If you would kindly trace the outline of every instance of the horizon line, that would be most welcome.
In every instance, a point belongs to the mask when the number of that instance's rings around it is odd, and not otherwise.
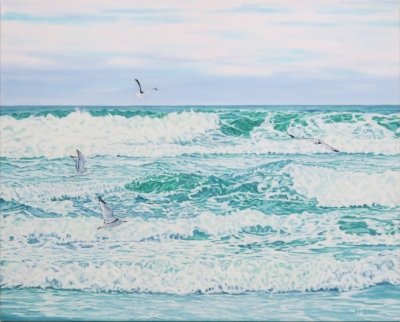
[[[173,107],[207,106],[399,106],[400,108],[400,104],[385,104],[380,104],[192,104],[194,105],[188,104],[181,104],[173,105],[175,104],[161,105],[95,105],[65,104],[67,105],[62,104],[30,105],[25,104],[13,105],[0,105],[0,108],[5,107],[25,107],[29,106],[34,107],[53,107],[57,106],[68,107],[97,107],[101,106],[106,107],[170,107],[175,106]]]

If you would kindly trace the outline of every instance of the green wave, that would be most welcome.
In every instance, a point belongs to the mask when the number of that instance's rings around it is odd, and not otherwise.
[[[282,112],[278,111],[260,112],[237,111],[233,112],[223,113],[219,116],[222,122],[221,130],[225,135],[241,136],[248,137],[251,131],[262,124],[268,116],[268,122],[270,122],[274,130],[282,132],[287,132],[290,126],[299,125],[305,127],[310,126],[311,121],[310,116],[321,114],[320,112],[292,112],[288,111]],[[355,123],[364,120],[363,114],[351,113],[330,113],[322,116],[323,121],[326,123]],[[387,117],[382,117],[382,127],[387,121]]]
[[[280,172],[281,169],[291,161],[282,161],[274,162],[240,173],[226,174],[222,176],[210,175],[206,175],[199,173],[185,173],[167,172],[157,175],[152,175],[134,179],[131,183],[125,185],[125,189],[139,193],[149,194],[170,193],[167,199],[171,202],[181,202],[190,200],[191,202],[200,203],[204,202],[210,198],[216,198],[219,202],[223,202],[233,207],[240,209],[245,209],[251,207],[256,207],[259,209],[286,209],[290,204],[299,203],[299,209],[305,209],[305,207],[313,206],[317,202],[308,200],[303,197],[298,195],[292,188],[291,178],[289,174]],[[270,195],[269,199],[264,198],[267,191]]]
[[[190,191],[197,187],[201,186],[205,184],[210,184],[210,179],[207,177],[201,175],[189,173],[167,173],[165,174],[150,176],[140,179],[133,180],[130,184],[126,184],[125,187],[126,189],[142,193],[162,193],[181,190]]]
[[[120,116],[128,118],[131,118],[135,116],[140,116],[142,117],[147,116],[155,118],[160,118],[165,117],[168,113],[163,112],[145,111],[142,110],[138,111],[128,111],[130,110],[122,111],[117,109],[111,110],[104,109],[100,110],[92,110],[88,111],[92,117],[101,117],[110,115],[115,116]]]
[[[341,220],[337,223],[340,225],[339,228],[340,230],[345,231],[346,234],[355,234],[359,236],[364,235],[370,235],[372,236],[379,235],[376,230],[369,228],[365,222],[361,221],[351,221]]]
[[[131,111],[127,110],[125,111],[121,111],[117,109],[111,110],[103,109],[101,110],[81,110],[88,112],[91,116],[96,117],[102,117],[110,115],[114,116],[116,115],[121,116],[126,118],[130,118],[136,116],[143,116],[141,117],[147,116],[152,117],[161,118],[169,114],[165,112],[143,111],[144,110],[136,111]],[[52,110],[50,111],[44,111],[33,113],[29,112],[13,113],[3,113],[0,115],[8,115],[18,120],[28,118],[32,116],[35,117],[47,117],[49,114],[55,117],[62,118],[66,117],[70,114],[76,112],[76,110]]]
[[[75,111],[73,110],[55,110],[51,111],[46,111],[34,113],[28,112],[17,113],[13,113],[7,114],[3,113],[0,115],[9,115],[18,120],[28,118],[32,116],[35,117],[39,117],[41,116],[46,117],[47,115],[51,115],[56,117],[61,118],[65,117]]]
[[[378,125],[379,125],[385,128],[390,131],[395,132],[395,137],[399,138],[400,136],[400,131],[399,133],[400,125],[400,120],[398,116],[380,117],[376,116],[372,118],[372,119],[376,121]]]
[[[362,114],[347,113],[337,113],[333,114],[329,114],[327,115],[323,118],[325,122],[326,123],[356,123],[356,122],[364,120],[364,118]]]
[[[239,113],[224,113],[219,116],[222,122],[221,132],[227,135],[238,136],[243,136],[248,137],[250,132],[256,127],[260,126],[264,121],[267,113],[263,112],[251,112],[243,113],[237,112]]]

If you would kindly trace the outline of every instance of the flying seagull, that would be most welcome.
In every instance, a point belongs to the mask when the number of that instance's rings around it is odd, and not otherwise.
[[[334,152],[340,152],[334,148],[323,142],[317,138],[299,138],[292,135],[288,133],[287,133],[290,137],[294,139],[309,140],[313,141],[314,144],[321,144],[330,150]]]
[[[100,202],[100,206],[104,220],[104,225],[97,228],[97,229],[111,227],[115,227],[127,221],[122,221],[119,219],[114,217],[113,215],[113,211],[106,203],[102,198],[98,196],[99,202]]]
[[[75,176],[78,176],[87,175],[83,173],[86,171],[84,163],[85,162],[83,154],[77,149],[77,156],[69,156],[75,161],[76,165],[76,172]]]
[[[135,93],[138,98],[142,98],[145,93],[146,92],[150,90],[159,90],[156,88],[149,88],[144,91],[142,91],[141,86],[138,80],[139,79],[135,79],[135,80],[138,84],[139,88],[139,92]]]

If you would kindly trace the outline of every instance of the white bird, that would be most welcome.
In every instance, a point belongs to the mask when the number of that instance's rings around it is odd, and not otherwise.
[[[97,229],[110,227],[114,227],[126,222],[114,217],[113,215],[113,211],[106,203],[102,198],[98,196],[99,202],[100,202],[100,206],[104,220],[104,225],[97,228]]]
[[[323,142],[317,138],[299,138],[292,135],[288,133],[287,133],[291,138],[296,139],[309,140],[313,141],[314,144],[320,144],[324,146],[330,150],[334,152],[340,152],[334,148]]]
[[[144,91],[142,91],[141,86],[138,80],[136,78],[135,80],[138,84],[139,88],[139,92],[135,93],[138,98],[143,98],[144,95],[147,91],[152,90],[159,90],[156,88],[149,88]]]
[[[89,173],[84,173],[86,172],[85,165],[84,166],[85,160],[83,155],[78,149],[76,150],[78,155],[76,156],[69,156],[75,161],[76,165],[76,174],[73,176],[83,176]]]

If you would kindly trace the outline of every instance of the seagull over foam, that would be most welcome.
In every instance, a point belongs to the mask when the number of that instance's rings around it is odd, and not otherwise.
[[[135,79],[135,80],[138,84],[139,88],[139,92],[135,93],[138,98],[143,98],[145,93],[150,90],[159,90],[156,88],[149,88],[144,91],[142,91],[140,81],[139,83],[138,79]]]
[[[126,222],[114,217],[113,215],[113,211],[99,195],[98,197],[100,204],[100,206],[104,220],[104,225],[97,228],[98,229],[103,228],[114,227]]]
[[[296,139],[305,140],[309,140],[313,141],[314,144],[321,144],[330,150],[334,152],[339,152],[338,150],[334,148],[323,142],[317,138],[299,138],[292,135],[288,133],[287,133],[291,138]]]
[[[85,165],[84,166],[85,160],[83,154],[77,149],[76,148],[77,154],[77,156],[69,156],[75,161],[76,165],[76,174],[72,176],[84,176],[90,173],[88,172],[86,172]]]

